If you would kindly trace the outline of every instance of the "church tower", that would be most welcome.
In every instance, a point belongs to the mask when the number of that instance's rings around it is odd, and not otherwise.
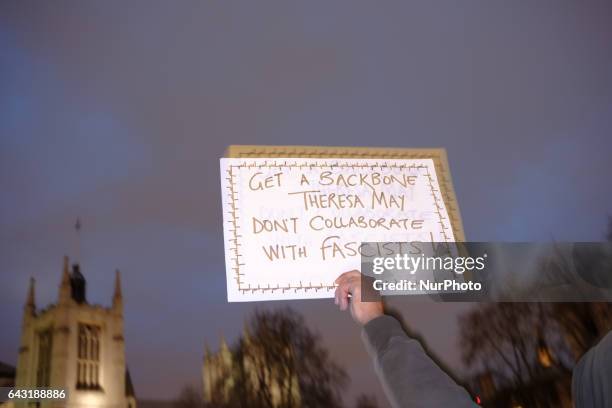
[[[21,388],[47,387],[67,390],[68,400],[43,401],[38,406],[42,408],[76,407],[99,408],[137,408],[132,385],[126,367],[123,328],[123,304],[119,270],[115,275],[114,291],[111,307],[88,304],[86,294],[86,280],[77,263],[70,267],[69,260],[65,255],[57,303],[38,312],[35,302],[35,281],[31,279],[24,308],[23,320],[16,376],[16,387]]]

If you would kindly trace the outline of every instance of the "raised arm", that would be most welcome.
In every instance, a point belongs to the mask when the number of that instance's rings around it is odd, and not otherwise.
[[[393,407],[476,407],[466,390],[457,384],[426,354],[420,343],[406,334],[397,320],[390,316],[384,315],[382,302],[361,302],[361,275],[357,270],[342,274],[336,281],[337,285],[335,303],[343,310],[350,309],[353,319],[362,326],[362,337],[374,362],[375,369],[389,401]]]

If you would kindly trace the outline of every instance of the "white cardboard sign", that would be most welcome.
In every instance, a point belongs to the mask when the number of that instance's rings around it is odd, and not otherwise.
[[[228,302],[334,297],[334,280],[343,272],[360,268],[359,245],[363,242],[453,242],[455,239],[432,159],[373,159],[221,158],[221,179],[225,254]]]

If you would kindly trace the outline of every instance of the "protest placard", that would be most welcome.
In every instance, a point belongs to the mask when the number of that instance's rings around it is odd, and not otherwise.
[[[438,149],[422,150],[400,149],[377,153],[379,158],[369,158],[366,150],[339,148],[274,148],[247,146],[229,148],[229,158],[221,158],[221,180],[228,301],[247,301],[333,297],[334,281],[341,272],[360,268],[360,242],[410,242],[414,241],[451,242],[464,239],[460,219],[443,151]],[[250,153],[269,157],[248,157]],[[323,153],[329,157],[312,157]]]

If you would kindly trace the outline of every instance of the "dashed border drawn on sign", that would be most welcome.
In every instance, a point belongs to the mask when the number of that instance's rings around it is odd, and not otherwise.
[[[445,222],[446,218],[441,212],[446,208],[440,204],[446,205],[441,191],[433,186],[434,179],[431,174],[429,166],[422,164],[404,164],[374,163],[362,164],[325,160],[313,163],[281,162],[267,160],[262,163],[253,162],[249,163],[245,161],[236,165],[229,165],[226,176],[230,210],[228,212],[231,217],[226,223],[230,224],[228,230],[231,235],[227,240],[233,244],[227,249],[234,254],[229,258],[232,263],[231,268],[234,272],[234,278],[238,286],[238,290],[244,294],[249,292],[254,293],[261,291],[262,293],[279,291],[283,293],[292,290],[296,292],[300,290],[307,291],[312,290],[316,291],[323,290],[332,291],[336,286],[332,283],[314,283],[310,281],[306,283],[300,280],[299,285],[293,285],[267,284],[254,286],[244,283],[242,279],[245,275],[241,267],[246,265],[241,262],[240,246],[241,246],[239,228],[238,201],[236,187],[236,177],[235,170],[257,168],[276,168],[280,169],[307,168],[311,169],[316,168],[324,169],[341,168],[367,168],[371,170],[389,168],[408,170],[426,171],[422,174],[427,178],[426,184],[429,188],[436,209],[434,213],[438,215],[438,222],[440,226],[440,233],[444,238],[445,242],[451,242],[451,237],[446,233],[449,228]],[[450,218],[449,223],[454,228]]]

